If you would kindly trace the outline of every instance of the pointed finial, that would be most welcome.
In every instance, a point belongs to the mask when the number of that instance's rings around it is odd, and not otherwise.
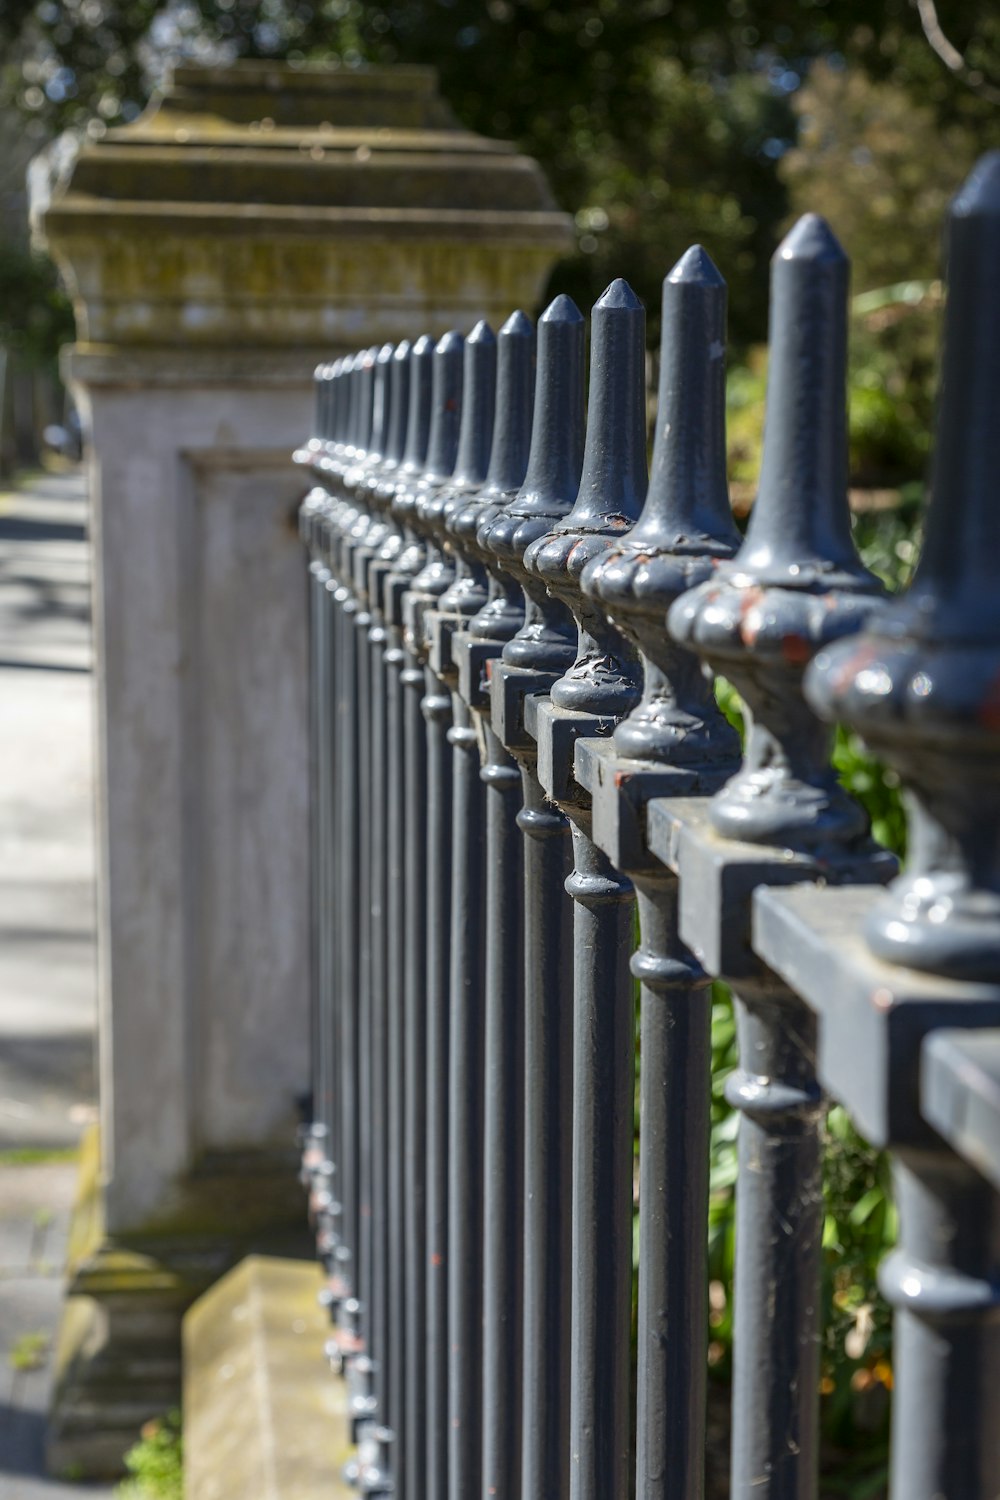
[[[404,340],[395,346],[390,373],[390,415],[385,447],[386,466],[396,467],[402,462],[405,449],[408,423],[411,361],[414,347],[409,340]]]
[[[462,351],[461,410],[454,471],[445,482],[429,473],[421,483],[414,515],[428,544],[424,566],[413,582],[412,591],[440,599],[455,580],[455,567],[451,553],[444,551],[446,514],[481,485],[488,467],[492,440],[496,378],[496,338],[487,322],[480,320],[465,341]]]
[[[491,417],[492,441],[486,472],[474,483],[454,486],[443,508],[444,525],[456,557],[456,578],[441,602],[441,611],[475,620],[484,606],[497,598],[496,580],[488,580],[483,564],[492,558],[485,558],[477,540],[478,526],[485,513],[494,514],[497,505],[509,498],[511,492],[502,486],[516,468],[524,421],[523,400],[524,387],[531,379],[534,331],[524,313],[516,313],[505,321],[497,338],[494,407]]]
[[[463,335],[455,331],[449,331],[435,344],[432,371],[431,423],[424,477],[425,483],[441,483],[450,477],[454,469],[457,452],[462,396]]]
[[[847,495],[846,384],[848,261],[824,220],[810,214],[793,228],[772,259],[768,393],[760,489],[745,539],[734,560],[720,563],[714,577],[680,597],[669,610],[670,635],[736,684],[748,710],[749,726],[742,768],[713,799],[711,817],[724,836],[847,860],[867,841],[867,819],[861,807],[841,790],[830,762],[831,741],[802,698],[801,676],[812,654],[826,642],[861,629],[881,591],[877,582],[861,565],[851,539]]]
[[[420,471],[425,463],[430,432],[433,358],[434,344],[430,336],[424,335],[416,340],[411,350],[409,400],[405,446],[401,468],[409,473]]]
[[[462,410],[457,452],[452,483],[456,485],[479,485],[484,481],[489,466],[493,434],[497,368],[497,340],[488,323],[480,320],[465,340],[462,391]]]
[[[824,219],[810,213],[799,219],[779,246],[772,261],[767,413],[758,495],[751,516],[741,562],[762,581],[795,580],[842,570],[844,587],[856,587],[859,574],[847,507],[847,418],[845,397],[849,260]]]
[[[355,357],[352,353],[339,359],[334,392],[331,405],[332,431],[327,454],[326,466],[333,478],[337,475],[344,460],[352,439],[356,390],[353,375]]]
[[[379,461],[384,457],[391,416],[391,365],[395,351],[395,345],[386,342],[376,354],[373,396],[372,436],[369,458],[372,462]]]
[[[548,592],[539,578],[525,569],[523,560],[526,549],[572,509],[579,491],[584,435],[584,319],[572,299],[561,293],[539,318],[537,333],[537,372],[527,469],[518,494],[493,521],[484,539],[502,567],[521,582],[525,607],[524,625],[502,649],[507,664],[547,672],[563,672],[576,658],[576,625],[565,606]]]
[[[552,701],[558,707],[605,716],[622,716],[638,701],[637,665],[630,649],[595,602],[581,593],[579,580],[585,566],[623,536],[639,516],[647,487],[645,420],[645,317],[643,307],[625,281],[613,282],[593,308],[591,365],[587,431],[580,488],[572,510],[548,535],[531,544],[525,555],[525,566],[571,609],[578,626],[577,660],[552,689]]]
[[[670,640],[664,628],[664,613],[683,591],[711,576],[717,563],[733,555],[740,540],[731,516],[725,470],[725,284],[705,250],[694,245],[670,271],[663,283],[660,376],[652,475],[641,518],[620,543],[588,566],[582,578],[583,589],[601,599],[613,620],[640,650],[644,679],[643,700],[615,730],[615,747],[622,756],[705,768],[739,764],[739,739],[720,713],[696,657]]]
[[[1000,457],[1000,151],[983,156],[951,207],[948,237],[948,296],[931,491],[922,556],[910,590],[876,613],[864,635],[821,652],[806,678],[808,699],[823,717],[843,720],[857,729],[875,753],[897,769],[910,795],[908,868],[871,912],[865,936],[881,959],[959,979],[1000,982],[1000,610],[995,568],[1000,551],[1000,509],[996,494]]]
[[[518,489],[524,480],[530,443],[535,371],[535,331],[531,321],[522,310],[517,310],[503,323],[498,340],[498,375],[497,379],[495,437],[486,480],[486,489],[506,497]]]
[[[457,544],[464,547],[467,555],[488,570],[488,591],[486,601],[469,623],[469,634],[476,640],[506,643],[518,632],[524,621],[522,590],[514,578],[499,567],[485,535],[513,498],[524,477],[529,448],[534,376],[535,336],[531,321],[519,310],[504,323],[499,342],[499,370],[494,447],[486,483],[462,510],[453,516],[449,526]]]

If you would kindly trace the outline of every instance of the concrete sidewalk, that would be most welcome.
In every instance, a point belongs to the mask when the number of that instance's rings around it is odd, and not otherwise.
[[[31,478],[15,492],[0,490],[0,1495],[5,1500],[97,1500],[113,1490],[44,1478],[42,1464],[53,1345],[61,1302],[66,1233],[77,1173],[70,1154],[95,1111],[95,961],[92,685],[87,504],[81,473]]]

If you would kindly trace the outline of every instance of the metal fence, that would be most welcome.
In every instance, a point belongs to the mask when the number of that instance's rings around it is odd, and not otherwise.
[[[892,1153],[901,1230],[880,1282],[895,1310],[892,1500],[995,1500],[1000,1492],[1000,859],[1000,153],[984,158],[953,205],[949,226],[949,295],[932,491],[921,563],[907,594],[888,600],[855,551],[848,514],[845,391],[849,261],[822,218],[800,219],[773,258],[767,420],[758,497],[742,539],[728,507],[724,439],[725,283],[702,248],[689,249],[665,279],[656,434],[647,478],[644,308],[617,280],[592,309],[586,421],[583,317],[562,295],[540,317],[361,352],[319,368],[315,435],[299,456],[316,480],[301,509],[312,595],[316,988],[313,1113],[303,1156],[332,1319],[331,1358],[347,1371],[361,1489],[419,1500],[522,1496],[526,1500],[699,1500],[705,1491],[710,980],[725,979],[736,996],[740,1061],[726,1095],[740,1113],[730,1494],[740,1500],[805,1500],[817,1492],[823,1117],[838,1100],[870,1142]],[[900,775],[909,795],[910,858],[902,876],[830,766],[831,720],[852,725]],[[637,1369],[631,1400],[636,1034],[639,1044]],[[744,747],[715,704],[713,672],[737,687],[749,721]]]

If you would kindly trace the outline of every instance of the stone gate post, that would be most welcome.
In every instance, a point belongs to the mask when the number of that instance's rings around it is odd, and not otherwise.
[[[307,1088],[308,961],[306,582],[294,521],[304,486],[288,457],[309,429],[313,365],[344,349],[505,318],[515,306],[533,308],[570,233],[535,162],[456,126],[426,69],[346,70],[247,63],[220,69],[179,68],[139,120],[94,139],[57,142],[31,169],[34,227],[62,268],[75,300],[79,334],[65,365],[90,437],[100,744],[100,1143],[92,1143],[74,1231],[50,1455],[53,1470],[113,1471],[140,1423],[178,1400],[180,1315],[192,1299],[249,1248],[302,1220],[293,1153],[297,1100]]]

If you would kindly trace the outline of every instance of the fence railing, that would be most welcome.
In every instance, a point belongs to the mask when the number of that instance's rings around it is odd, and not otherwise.
[[[664,280],[659,399],[647,482],[643,308],[624,282],[614,282],[592,310],[587,414],[584,421],[584,319],[563,295],[540,318],[359,352],[318,370],[315,436],[299,456],[316,478],[300,512],[312,583],[316,1003],[313,1113],[303,1159],[333,1325],[329,1354],[347,1373],[362,1489],[420,1500],[521,1496],[529,1500],[699,1500],[705,1489],[711,979],[734,991],[740,1056],[726,1095],[739,1114],[730,1494],[743,1500],[805,1500],[817,1492],[823,1115],[839,1101],[869,1141],[892,1152],[900,1229],[880,1282],[895,1310],[892,1500],[997,1500],[1000,1470],[1000,153],[984,158],[953,206],[949,227],[949,295],[932,491],[921,563],[908,593],[888,601],[855,552],[848,515],[845,399],[848,259],[822,218],[800,219],[773,258],[767,421],[758,498],[742,540],[732,522],[724,473],[724,282],[703,249],[690,249]],[[909,790],[910,854],[902,876],[831,769],[831,720],[855,726]],[[639,988],[638,1277],[636,1402],[631,1397],[637,979]],[[745,747],[715,705],[713,672],[735,684],[747,711]]]

